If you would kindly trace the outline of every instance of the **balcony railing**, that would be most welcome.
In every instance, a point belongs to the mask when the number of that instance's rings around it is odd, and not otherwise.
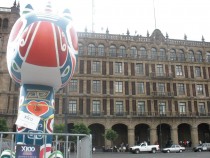
[[[158,91],[154,91],[150,93],[152,94],[151,95],[154,97],[174,97],[174,93],[172,92],[162,92]]]
[[[157,79],[161,78],[168,79],[172,79],[173,78],[173,74],[171,73],[156,73],[152,72],[154,73],[150,73],[150,77],[153,78],[157,78]]]
[[[66,113],[67,117],[99,117],[101,118],[109,116],[120,117],[130,117],[134,118],[141,117],[141,118],[146,117],[155,117],[159,118],[170,117],[206,117],[210,118],[210,112],[173,112],[169,111],[163,112],[156,111],[150,112],[147,111],[143,112],[139,112],[135,111],[131,112],[115,112],[112,114],[106,114],[103,112],[97,111],[99,112],[91,112],[88,114],[84,114],[79,111],[74,111],[76,112],[70,112]],[[0,116],[5,115],[12,116],[16,116],[17,114],[17,110],[14,110],[0,109]],[[63,114],[57,114],[54,116],[60,116],[65,117],[65,116],[64,112]]]

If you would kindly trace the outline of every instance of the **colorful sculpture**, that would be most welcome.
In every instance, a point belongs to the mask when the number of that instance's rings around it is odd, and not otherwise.
[[[16,136],[16,143],[30,145],[34,144],[34,138],[35,140],[35,145],[40,146],[40,158],[47,157],[54,157],[51,153],[52,136],[48,135],[46,141],[42,135],[29,135],[25,137],[21,135],[22,132],[43,133],[52,133],[53,131],[54,120],[55,92],[60,89],[66,86],[73,75],[76,64],[76,59],[78,48],[77,39],[77,35],[72,24],[72,20],[68,9],[64,10],[63,16],[53,15],[51,11],[50,3],[48,3],[44,13],[36,13],[30,4],[27,5],[21,16],[14,25],[10,34],[7,50],[7,63],[10,76],[15,82],[21,86],[20,91],[18,114],[18,120],[21,115],[28,115],[40,118],[36,128],[34,129],[29,128],[27,124],[29,120],[21,120],[22,124],[17,126],[17,130],[20,134]],[[46,155],[43,154],[46,150]],[[61,154],[59,153],[56,157]]]

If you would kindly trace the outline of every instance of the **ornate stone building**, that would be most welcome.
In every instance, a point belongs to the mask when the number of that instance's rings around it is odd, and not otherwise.
[[[111,128],[118,132],[119,136],[114,144],[119,145],[123,142],[130,145],[144,141],[148,141],[152,144],[159,143],[163,148],[170,139],[175,143],[187,141],[191,141],[193,146],[198,144],[199,140],[203,141],[210,142],[210,102],[209,98],[210,82],[210,42],[205,42],[203,38],[199,41],[189,41],[186,36],[181,40],[169,39],[168,35],[164,36],[157,28],[150,36],[148,32],[146,37],[128,35],[119,35],[109,34],[108,30],[103,34],[83,32],[78,32],[79,44],[79,49],[78,62],[74,76],[67,88],[56,93],[55,109],[56,115],[55,120],[57,124],[66,122],[70,133],[73,124],[82,122],[90,128],[93,135],[93,145],[99,148],[103,146],[108,146],[112,144],[103,137],[106,130]],[[9,33],[14,22],[18,18],[18,14],[6,9],[0,12],[0,100],[0,116],[6,118],[9,126],[12,132],[16,119],[17,113],[19,89],[10,78],[7,70],[6,61],[6,47]]]

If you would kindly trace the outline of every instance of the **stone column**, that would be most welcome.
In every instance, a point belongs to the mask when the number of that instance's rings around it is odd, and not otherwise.
[[[156,143],[158,139],[157,136],[157,129],[155,128],[150,128],[150,144],[152,144],[152,145]]]
[[[105,137],[105,148],[107,148],[112,147],[110,146],[114,144],[111,144],[111,141],[106,139]],[[106,133],[108,129],[105,129],[105,133]]]
[[[134,129],[133,128],[129,128],[128,131],[128,142],[129,146],[131,146],[135,145],[135,136]]]
[[[199,143],[198,136],[198,131],[197,127],[191,127],[191,137],[192,147],[194,147]]]
[[[178,131],[176,127],[172,127],[171,130],[171,140],[172,140],[174,144],[178,144]]]

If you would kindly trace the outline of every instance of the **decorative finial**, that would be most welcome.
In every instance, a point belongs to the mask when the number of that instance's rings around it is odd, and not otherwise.
[[[106,33],[107,34],[109,34],[109,31],[107,26]]]
[[[128,29],[127,28],[127,33],[126,33],[129,37],[130,33]]]
[[[205,42],[205,40],[202,34],[202,42]]]
[[[13,7],[16,7],[16,0],[15,0],[13,4]]]
[[[168,36],[169,38],[167,31],[166,33],[166,39],[168,39]]]
[[[17,8],[20,9],[20,3],[18,2]]]
[[[150,36],[148,29],[147,31],[147,37],[149,37],[149,34]]]
[[[184,39],[187,40],[187,36],[188,35],[184,34]]]
[[[87,25],[85,28],[85,32],[87,32]]]

